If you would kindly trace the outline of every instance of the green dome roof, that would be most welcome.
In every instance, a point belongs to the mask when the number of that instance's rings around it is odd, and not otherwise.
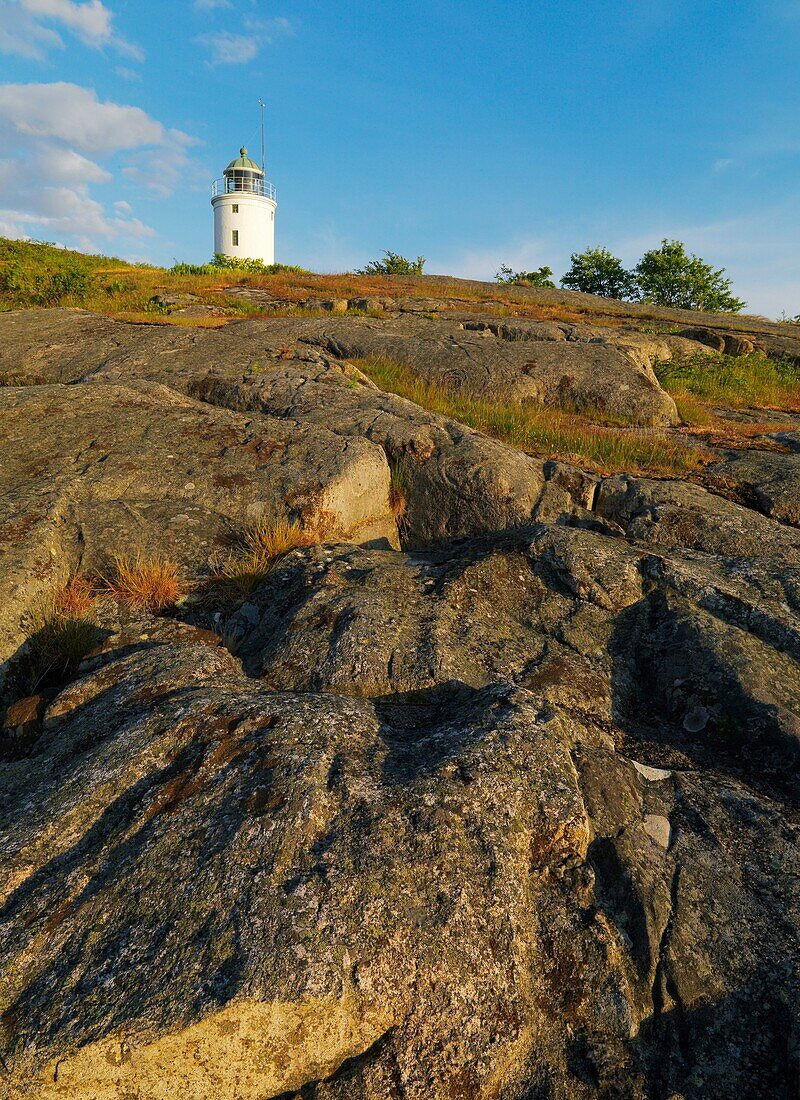
[[[244,170],[253,172],[259,175],[263,175],[261,167],[248,157],[246,147],[242,146],[240,150],[240,156],[231,161],[225,170],[225,174],[237,170],[242,171]]]

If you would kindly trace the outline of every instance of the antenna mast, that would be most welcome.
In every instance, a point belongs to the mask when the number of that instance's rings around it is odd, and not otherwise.
[[[264,110],[266,105],[263,99],[259,98],[259,103],[261,115],[261,156],[262,178],[264,178],[265,168],[265,146],[264,123]]]

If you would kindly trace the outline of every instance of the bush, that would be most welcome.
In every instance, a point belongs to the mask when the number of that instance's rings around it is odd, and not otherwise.
[[[682,242],[663,239],[660,248],[649,251],[642,257],[634,272],[639,298],[660,305],[715,313],[720,312],[739,313],[746,303],[731,294],[731,280],[724,277],[724,269],[715,270],[698,257],[687,253]]]
[[[508,265],[501,264],[500,270],[495,274],[495,282],[512,285],[525,285],[534,287],[555,289],[555,284],[552,280],[553,271],[549,266],[543,266],[535,271],[527,272],[514,272]]]
[[[401,276],[422,276],[424,265],[426,261],[423,256],[418,256],[416,260],[412,261],[396,253],[389,251],[383,251],[384,259],[373,260],[355,273],[360,275]]]
[[[605,248],[588,248],[582,253],[573,253],[571,257],[571,268],[562,278],[561,285],[566,288],[594,295],[623,300],[633,296],[635,289],[635,282],[632,274],[623,267],[621,260]]]
[[[197,264],[176,261],[169,270],[169,274],[180,275],[201,275],[214,274],[217,269],[213,263]]]
[[[76,301],[83,301],[89,292],[92,277],[89,268],[72,254],[65,251],[63,257],[50,246],[39,247],[30,245],[27,249],[9,250],[7,259],[0,269],[0,290],[20,305],[43,306],[52,306],[69,297]]]
[[[225,270],[244,272],[253,274],[272,275],[284,272],[302,274],[310,274],[300,266],[276,263],[268,266],[258,259],[231,257],[220,254],[216,254],[211,262],[199,265],[186,262],[175,262],[169,270],[171,274],[180,275],[212,275]]]

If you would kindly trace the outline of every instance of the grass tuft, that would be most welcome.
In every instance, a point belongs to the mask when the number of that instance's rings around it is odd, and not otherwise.
[[[212,580],[242,597],[250,595],[286,555],[293,550],[320,542],[318,533],[304,528],[296,521],[267,514],[235,535],[233,549],[225,556],[212,561]]]
[[[72,576],[52,594],[35,605],[30,611],[31,629],[28,640],[29,663],[27,691],[36,691],[46,685],[58,683],[74,674],[82,660],[100,639],[99,628],[89,619],[96,602],[96,593],[91,581],[79,576]]]
[[[177,564],[164,558],[147,559],[138,553],[133,559],[119,554],[113,557],[111,574],[102,578],[103,587],[107,593],[133,608],[156,613],[174,605],[181,595],[182,591]]]
[[[655,430],[600,426],[590,423],[584,416],[546,407],[487,401],[441,387],[421,379],[405,367],[384,359],[372,358],[355,361],[355,365],[382,389],[407,399],[424,408],[459,421],[485,434],[501,440],[532,454],[565,460],[603,472],[657,473],[662,474],[684,473],[700,466],[708,456],[703,449]]]
[[[400,461],[390,463],[389,506],[396,522],[400,524],[405,516],[410,485],[410,481],[405,461],[401,459]]]

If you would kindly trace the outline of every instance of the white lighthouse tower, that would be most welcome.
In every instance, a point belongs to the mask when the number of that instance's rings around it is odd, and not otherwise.
[[[277,206],[275,188],[265,178],[263,164],[261,168],[247,155],[247,149],[243,146],[238,157],[231,161],[220,178],[213,182],[211,203],[214,211],[214,253],[237,259],[257,259],[268,265],[275,263],[274,252],[275,213]]]

